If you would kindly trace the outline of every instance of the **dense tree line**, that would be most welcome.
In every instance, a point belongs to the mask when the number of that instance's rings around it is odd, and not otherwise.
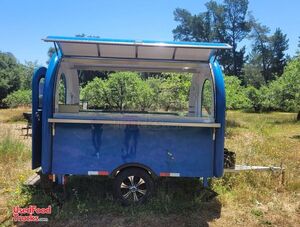
[[[81,99],[88,101],[88,105],[92,108],[97,108],[122,111],[131,110],[139,111],[160,110],[169,111],[171,110],[186,111],[188,104],[188,97],[191,80],[191,74],[162,73],[160,76],[149,77],[146,79],[142,79],[142,74],[131,72],[118,72],[109,74],[107,79],[99,78],[96,77],[81,89]]]
[[[81,100],[88,100],[88,105],[93,108],[110,109],[121,111],[129,110],[146,111],[156,110],[173,111],[186,111],[188,104],[188,98],[191,81],[191,74],[164,73],[155,75],[147,75],[131,72],[119,72],[115,73],[111,73],[106,77],[96,77],[81,87]],[[225,76],[226,96],[226,102],[227,109],[244,109],[257,112],[278,110],[283,111],[300,111],[300,57],[296,57],[290,60],[285,68],[282,76],[278,77],[274,80],[266,85],[257,88],[253,86],[244,86],[241,80],[235,76]],[[21,66],[26,68],[26,71],[21,71],[23,76],[17,82],[19,89],[11,93],[1,100],[2,104],[12,107],[23,105],[29,105],[31,101],[30,78],[32,74],[32,66]],[[2,85],[4,82],[6,77],[2,77]],[[12,59],[7,58],[8,62]],[[14,84],[11,82],[6,84]]]
[[[179,23],[173,31],[174,39],[184,41],[224,42],[229,44],[233,47],[231,51],[224,51],[220,52],[218,57],[224,68],[225,74],[236,76],[241,80],[243,85],[251,85],[257,88],[273,80],[278,76],[282,75],[284,67],[288,59],[284,52],[288,49],[288,40],[286,34],[283,34],[280,28],[277,28],[274,34],[270,34],[270,29],[266,26],[258,22],[250,13],[248,9],[248,0],[224,0],[222,4],[212,0],[206,3],[206,11],[193,15],[188,11],[184,9],[178,8],[174,11],[174,20]],[[241,45],[246,38],[252,42],[252,51],[246,55],[246,47]]]
[[[283,33],[281,29],[277,28],[273,34],[267,26],[260,23],[255,18],[248,10],[248,0],[225,0],[221,3],[212,0],[206,3],[206,10],[194,15],[185,9],[177,8],[174,12],[174,18],[178,25],[173,31],[174,39],[184,41],[224,42],[229,44],[233,47],[231,51],[224,51],[219,54],[218,58],[224,68],[225,74],[230,76],[225,77],[226,82],[227,100],[227,108],[232,109],[252,109],[256,111],[283,110],[284,111],[299,111],[299,100],[300,87],[294,82],[299,81],[300,72],[297,67],[299,63],[299,50],[295,59],[291,59],[285,53],[288,48],[288,42],[287,35]],[[249,40],[252,44],[250,53],[246,53],[246,47],[242,45],[244,40]],[[288,83],[293,83],[289,87]],[[300,41],[298,46],[300,49]]]
[[[13,54],[9,53],[0,52],[0,107],[6,107],[9,103],[5,98],[11,93],[18,90],[27,90],[27,91],[31,89],[31,82],[34,69],[36,67],[36,63],[32,62],[27,62],[24,64],[20,64],[16,59]]]
[[[173,31],[174,39],[185,41],[224,42],[233,46],[232,50],[219,52],[217,56],[224,68],[225,76],[228,109],[245,109],[258,112],[275,110],[286,111],[300,111],[299,101],[300,49],[300,36],[299,40],[299,49],[296,56],[292,58],[284,53],[288,48],[288,38],[278,27],[273,34],[267,26],[257,21],[248,9],[248,0],[224,0],[220,3],[212,0],[205,4],[207,10],[194,15],[187,10],[178,8],[174,12],[174,20],[179,23]],[[190,79],[190,74],[181,74],[162,73],[158,74],[146,73],[141,74],[125,72],[120,73],[89,71],[78,71],[81,87],[81,98],[89,100],[91,105],[97,108],[112,109],[123,111],[127,109],[132,109],[144,111],[149,110],[182,110],[186,108]],[[36,63],[30,62],[21,65],[11,53],[0,52],[0,107],[27,105],[31,103],[31,81],[34,67],[36,67]],[[246,47],[242,45],[246,40],[251,42],[251,51],[246,52]],[[54,48],[49,48],[48,55],[50,59],[55,50]],[[87,37],[84,33],[76,36]]]
[[[188,96],[189,93],[191,74],[178,74],[174,73],[170,74],[163,73],[160,77],[149,77],[143,80],[141,75],[136,73],[123,72],[110,74],[107,79],[96,78],[90,82],[82,89],[81,98],[89,101],[89,105],[96,107],[120,110],[132,109],[144,111],[147,110],[187,110]],[[226,96],[226,103],[227,109],[235,110],[240,109],[257,112],[268,111],[286,111],[299,112],[300,108],[300,57],[296,57],[288,63],[282,76],[277,78],[268,84],[260,87],[259,89],[253,86],[244,86],[239,78],[232,76],[225,76]]]
[[[256,112],[267,111],[287,111],[298,112],[297,120],[300,120],[300,57],[298,56],[288,62],[287,66],[286,66],[282,75],[266,85],[257,88],[253,86],[243,86],[241,82],[237,77],[233,76],[225,76],[226,91],[227,101],[227,109],[246,109],[251,110]]]

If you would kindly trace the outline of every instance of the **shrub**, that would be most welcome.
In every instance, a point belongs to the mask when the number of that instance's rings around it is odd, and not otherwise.
[[[11,93],[3,100],[5,104],[11,108],[22,106],[27,106],[31,104],[31,90],[19,90]]]
[[[97,108],[104,108],[108,105],[107,100],[107,86],[105,81],[100,78],[98,78],[96,77],[83,88],[82,87],[81,94],[81,99],[86,100],[88,100],[88,104],[90,107]]]
[[[151,108],[154,104],[155,97],[155,93],[147,81],[145,81],[141,80],[138,84],[137,89],[137,95],[135,101],[136,105],[138,110],[143,111],[144,111]]]
[[[153,110],[158,109],[160,105],[160,100],[161,88],[162,78],[156,77],[149,77],[145,82],[147,83],[153,92],[153,97],[151,108]]]
[[[140,83],[141,85],[141,80],[140,76],[136,73],[132,72],[116,72],[118,73],[113,73],[109,75],[107,82],[107,88],[109,100],[108,101],[110,104],[112,108],[122,111],[134,107],[135,101],[137,96],[138,90],[137,88]]]
[[[161,107],[167,111],[171,109],[172,110],[182,110],[187,109],[188,97],[189,91],[191,84],[191,74],[182,74],[173,73],[169,74],[162,74],[166,77],[162,80],[161,87],[161,91],[159,96],[159,100],[160,106]]]
[[[272,107],[275,109],[286,111],[300,111],[300,58],[296,58],[296,59],[290,62],[285,69],[283,75],[276,80],[270,83],[269,87],[271,92],[270,98],[271,97],[273,98]]]
[[[246,90],[245,87],[241,86],[241,82],[237,77],[233,76],[225,76],[226,97],[226,103],[227,109],[246,109],[251,108],[251,103],[249,99],[246,94]]]

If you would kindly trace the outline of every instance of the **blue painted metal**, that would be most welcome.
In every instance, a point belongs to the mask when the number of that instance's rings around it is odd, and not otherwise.
[[[53,140],[53,155],[52,172],[55,174],[78,174],[85,175],[90,171],[107,171],[110,173],[118,167],[127,163],[139,163],[152,169],[157,176],[162,172],[173,172],[180,173],[180,176],[187,177],[204,176],[209,177],[213,177],[213,151],[212,128],[180,127],[152,126],[147,126],[96,124],[79,124],[55,123],[55,134]]]
[[[57,70],[63,56],[60,51],[52,56],[48,69],[42,67],[39,73],[35,73],[33,85],[33,114],[38,110],[37,103],[37,84],[38,78],[45,75],[45,79],[42,118],[42,126],[37,124],[37,119],[33,117],[33,143],[39,140],[42,147],[41,166],[44,174],[57,174],[61,176],[68,174],[76,174],[87,175],[89,171],[106,171],[110,173],[122,166],[131,164],[144,166],[152,170],[158,176],[162,173],[179,173],[183,177],[204,177],[204,184],[208,177],[221,177],[223,173],[224,149],[225,111],[225,91],[222,71],[217,61],[211,55],[210,62],[214,76],[216,101],[215,106],[215,115],[216,123],[221,123],[221,128],[217,129],[201,127],[147,126],[95,124],[55,123],[55,125],[48,123],[48,118],[53,118],[55,84],[57,77]],[[48,37],[49,40],[60,39],[88,42],[120,42],[135,43],[140,41],[130,40],[117,40],[107,39],[70,37]],[[221,47],[228,48],[227,44],[174,42],[163,42],[164,44],[177,45],[192,45],[203,48],[214,46],[216,50]],[[33,167],[39,163],[38,156],[39,150],[33,144]],[[37,134],[37,127],[42,129],[42,139]],[[141,41],[148,44],[163,43],[156,41]],[[212,137],[216,129],[215,141]],[[52,127],[56,129],[52,136]]]
[[[221,68],[218,62],[214,60],[213,56],[210,61],[210,62],[214,76],[215,84],[215,90],[216,102],[215,104],[216,108],[215,112],[216,112],[215,120],[216,122],[221,124],[220,128],[216,129],[215,141],[214,162],[214,176],[216,177],[220,177],[223,175],[224,167],[223,169],[224,163],[224,147],[225,125],[225,113],[226,107],[225,92],[225,88],[223,76]]]
[[[40,83],[40,80],[45,77],[47,69],[48,68],[42,67],[40,67],[34,71],[32,83],[32,170],[41,166],[42,141],[41,137],[42,129],[42,109],[39,108]]]
[[[55,182],[58,184],[64,184],[64,177],[66,176],[58,174],[56,175],[55,176]]]
[[[42,120],[43,118],[42,125],[42,171],[45,175],[51,173],[52,165],[52,126],[48,123],[48,119],[53,116],[55,89],[56,73],[59,63],[61,59],[61,52],[56,53],[58,54],[54,53],[49,64],[47,72],[46,72],[44,88],[43,107]]]
[[[188,46],[198,48],[213,48],[217,49],[222,48],[227,49],[231,49],[231,46],[225,43],[203,42],[195,42],[173,41],[162,41],[144,40],[122,39],[97,38],[93,37],[76,37],[54,36],[47,36],[45,40],[46,41],[54,41],[59,42],[59,41],[63,42],[63,41],[84,42],[93,42],[98,43],[96,42],[103,43],[113,43],[118,44],[116,43],[135,44],[159,44],[160,46],[167,45],[172,45],[180,47],[181,46]]]
[[[205,188],[209,187],[208,182],[208,178],[207,177],[203,177],[203,187]]]

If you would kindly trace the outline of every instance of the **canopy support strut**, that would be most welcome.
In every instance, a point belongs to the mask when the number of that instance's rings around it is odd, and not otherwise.
[[[54,42],[54,46],[56,54],[57,55],[58,55],[58,51],[56,42]]]

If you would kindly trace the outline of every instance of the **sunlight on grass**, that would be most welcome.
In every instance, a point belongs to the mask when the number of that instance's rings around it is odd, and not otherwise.
[[[0,205],[8,208],[0,215],[10,217],[10,210],[12,206],[35,204],[41,207],[52,206],[53,210],[49,224],[62,223],[70,223],[71,218],[76,223],[94,223],[90,220],[97,218],[101,218],[117,226],[128,225],[144,226],[149,225],[158,225],[162,222],[168,225],[168,219],[176,220],[177,225],[199,226],[208,223],[214,226],[233,226],[238,225],[253,226],[262,225],[293,226],[298,222],[300,182],[300,139],[300,124],[295,121],[295,114],[287,113],[275,113],[259,114],[230,111],[227,114],[226,147],[237,153],[237,164],[276,166],[283,165],[286,170],[285,186],[281,184],[280,174],[269,172],[246,172],[235,174],[226,173],[222,178],[211,180],[212,189],[219,195],[215,198],[213,192],[201,189],[199,179],[162,179],[157,183],[158,188],[154,196],[148,203],[138,207],[123,207],[113,200],[112,193],[112,179],[97,177],[86,177],[74,176],[69,178],[67,188],[68,196],[63,205],[58,203],[53,197],[38,188],[30,188],[21,185],[31,173],[30,167],[30,147],[12,128],[12,124],[7,124],[0,129]]]
[[[22,139],[18,134],[19,132],[14,129],[11,125],[1,124],[0,133],[0,208],[0,222],[7,219],[7,218],[11,217],[11,209],[13,206],[13,204],[24,205],[28,202],[28,197],[22,193],[21,186],[22,184],[32,172],[31,173],[30,166],[30,162],[31,156],[29,144]]]
[[[20,107],[21,108],[9,109],[0,109],[0,122],[15,122],[24,121],[23,114],[25,112],[30,112],[31,110],[30,108]]]
[[[261,224],[266,220],[262,218],[276,217],[275,222],[283,224],[292,223],[298,219],[294,216],[299,208],[299,204],[300,148],[300,141],[294,138],[300,134],[300,123],[295,121],[297,114],[285,113],[272,113],[262,114],[246,113],[235,111],[227,111],[227,119],[231,122],[227,126],[226,147],[230,150],[237,152],[237,164],[277,166],[282,165],[286,170],[286,184],[282,186],[280,177],[278,173],[266,172],[247,172],[236,174],[227,174],[221,179],[214,180],[213,185],[213,189],[220,194],[219,198],[223,205],[228,207],[228,209],[241,209],[246,213],[251,213],[253,221],[257,224]],[[236,221],[240,219],[236,216]],[[284,205],[288,202],[289,206]],[[264,215],[256,215],[262,213]]]

